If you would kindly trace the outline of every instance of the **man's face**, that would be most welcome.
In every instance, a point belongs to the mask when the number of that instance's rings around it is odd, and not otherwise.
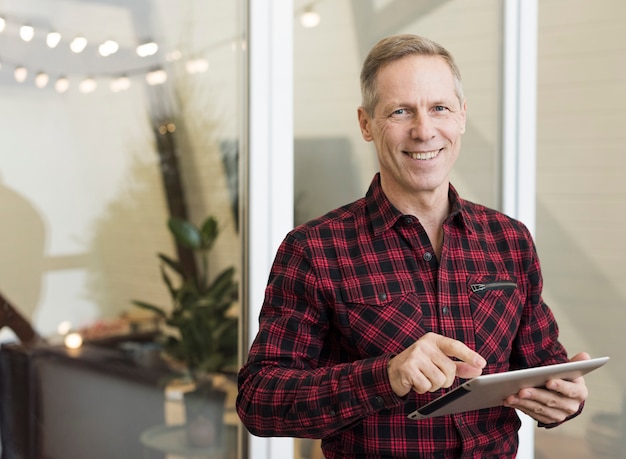
[[[383,188],[392,203],[415,199],[417,193],[447,192],[451,170],[459,154],[461,135],[465,132],[466,105],[458,100],[453,74],[445,60],[441,57],[414,55],[390,63],[380,69],[377,76],[377,90],[379,97],[373,116],[368,115],[363,108],[359,108],[358,117],[364,140],[374,142],[377,151]]]

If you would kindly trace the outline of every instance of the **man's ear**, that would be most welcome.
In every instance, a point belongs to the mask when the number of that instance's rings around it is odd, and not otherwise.
[[[359,125],[361,130],[362,135],[365,141],[369,142],[373,140],[371,132],[370,127],[371,120],[369,115],[365,109],[361,106],[359,107],[357,112],[358,116]]]

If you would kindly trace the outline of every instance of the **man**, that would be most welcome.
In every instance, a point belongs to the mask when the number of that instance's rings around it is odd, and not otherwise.
[[[545,389],[525,389],[503,401],[504,406],[417,421],[407,419],[407,415],[464,379],[484,374],[568,361],[566,351],[558,340],[558,329],[553,316],[541,298],[542,280],[534,243],[525,226],[497,212],[461,199],[450,183],[450,172],[457,158],[466,122],[466,106],[459,72],[451,55],[441,46],[420,36],[402,35],[382,39],[370,52],[361,72],[362,105],[357,112],[363,139],[375,143],[380,169],[364,198],[293,230],[282,243],[272,268],[260,317],[260,329],[250,351],[249,359],[240,372],[237,412],[249,430],[255,435],[321,438],[326,458],[399,458],[516,457],[520,422],[514,408],[527,413],[544,426],[555,426],[578,413],[588,393],[584,379],[550,381]],[[572,360],[589,359],[584,352]]]

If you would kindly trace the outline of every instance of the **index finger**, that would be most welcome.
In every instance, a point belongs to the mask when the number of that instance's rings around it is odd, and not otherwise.
[[[449,357],[453,357],[459,360],[461,362],[457,362],[457,374],[461,377],[474,377],[472,376],[464,376],[465,373],[470,372],[473,374],[477,369],[482,370],[486,365],[486,360],[479,354],[468,347],[460,341],[444,336],[439,336],[438,343],[437,342],[439,349]]]

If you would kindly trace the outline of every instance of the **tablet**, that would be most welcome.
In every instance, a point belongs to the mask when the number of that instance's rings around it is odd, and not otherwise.
[[[500,373],[484,375],[469,380],[447,393],[411,413],[408,417],[416,420],[497,406],[502,405],[504,400],[509,396],[518,393],[522,388],[539,387],[544,386],[550,379],[559,379],[572,380],[600,367],[608,361],[610,357],[602,357],[588,360],[564,363]]]

